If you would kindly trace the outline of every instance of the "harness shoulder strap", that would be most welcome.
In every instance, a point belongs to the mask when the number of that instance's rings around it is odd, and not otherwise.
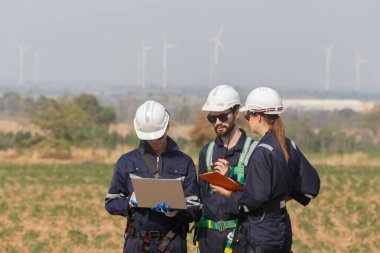
[[[247,156],[250,149],[252,142],[253,144],[253,140],[252,138],[247,136],[244,143],[242,151],[239,158],[238,165],[244,164],[244,162]]]
[[[215,141],[213,141],[209,143],[206,154],[206,163],[207,169],[209,172],[209,169],[212,164],[212,160],[213,150],[215,145]]]
[[[158,173],[158,171],[156,167],[155,165],[154,167],[153,161],[152,161],[147,153],[143,153],[145,152],[141,149],[139,149],[139,151],[145,163],[145,164],[149,169],[153,177]]]

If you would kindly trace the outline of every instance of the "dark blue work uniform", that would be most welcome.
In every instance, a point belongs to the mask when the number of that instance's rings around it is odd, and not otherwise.
[[[235,193],[233,198],[227,198],[218,194],[213,192],[207,182],[203,180],[199,180],[202,209],[202,217],[212,221],[219,222],[228,221],[238,219],[239,215],[239,199],[242,193]],[[219,253],[224,252],[228,239],[227,238],[228,234],[233,231],[234,228],[219,229],[212,229],[204,227],[199,227],[197,233],[196,238],[199,244],[199,249],[201,253]],[[231,167],[234,167],[238,165],[239,158],[246,138],[246,134],[244,130],[240,129],[242,133],[236,145],[228,150],[227,150],[220,137],[216,137],[212,157],[212,161],[213,165],[219,158],[224,158],[228,160]],[[208,172],[208,169],[206,165],[206,155],[209,143],[202,148],[199,155],[199,175]],[[237,181],[237,178],[231,178],[236,181]]]
[[[165,152],[158,158],[146,141],[140,141],[140,148],[132,151],[121,156],[117,162],[114,173],[106,199],[105,208],[110,214],[128,217],[127,234],[124,246],[124,252],[132,253],[147,252],[159,252],[157,248],[164,236],[169,231],[174,231],[175,237],[171,239],[164,252],[177,253],[187,252],[186,237],[189,224],[197,218],[199,210],[199,194],[195,168],[193,161],[189,156],[181,152],[176,144],[172,139],[168,137],[167,147]],[[188,208],[187,210],[180,211],[173,217],[168,217],[163,213],[155,211],[149,208],[133,208],[128,211],[128,205],[133,189],[130,177],[131,174],[145,178],[152,178],[153,176],[150,170],[145,163],[141,153],[148,155],[158,170],[159,178],[165,178],[169,179],[182,178],[183,182],[183,188]],[[146,247],[146,238],[153,243]],[[150,235],[154,234],[154,238]]]
[[[289,160],[287,165],[279,142],[273,133],[267,132],[262,138],[250,157],[247,167],[247,176],[243,196],[241,197],[240,204],[244,217],[239,229],[238,242],[234,247],[234,252],[291,252],[292,234],[290,219],[285,207],[285,198],[288,196],[295,196],[297,201],[305,205],[310,201],[310,198],[315,197],[319,191],[319,178],[316,171],[297,148],[294,143],[286,138],[286,144],[289,155]],[[305,195],[305,188],[310,194]],[[305,187],[305,183],[311,184]]]
[[[240,201],[240,205],[242,206],[245,213],[249,213],[248,217],[242,223],[240,229],[246,237],[246,244],[250,246],[254,251],[258,247],[263,246],[280,250],[288,248],[290,252],[292,234],[288,215],[284,209],[285,205],[285,197],[289,194],[293,182],[291,172],[287,165],[280,145],[275,135],[268,131],[262,138],[256,147],[251,156],[247,166],[247,173],[246,182],[243,195]],[[272,217],[267,217],[270,212]]]
[[[304,206],[308,205],[311,199],[315,198],[318,194],[320,190],[320,179],[318,173],[314,167],[310,163],[292,140],[286,138],[286,145],[289,156],[288,165],[291,171],[293,180],[293,184],[290,192],[289,197],[295,200]]]

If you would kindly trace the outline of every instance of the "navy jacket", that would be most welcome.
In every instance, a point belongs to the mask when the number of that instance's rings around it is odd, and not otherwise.
[[[199,186],[200,184],[200,189],[202,208],[202,216],[208,219],[216,221],[223,220],[228,220],[237,219],[239,216],[239,200],[242,193],[238,192],[234,193],[234,198],[227,198],[216,193],[212,193],[208,183],[200,178]],[[223,142],[219,136],[215,140],[215,144],[212,157],[212,163],[216,162],[218,158],[224,158],[228,160],[231,167],[234,167],[238,165],[239,158],[242,151],[246,135],[244,130],[240,129],[242,134],[237,143],[234,147],[228,150],[224,146]],[[199,174],[208,173],[206,163],[206,156],[207,150],[209,143],[201,149],[199,156]],[[237,181],[236,177],[231,179]]]
[[[268,204],[274,200],[284,200],[291,190],[293,183],[292,175],[290,170],[285,162],[285,158],[282,152],[281,147],[275,135],[269,132],[267,132],[261,139],[257,146],[250,157],[247,167],[247,173],[244,192],[240,202],[241,206],[247,207],[249,211],[264,207],[264,205]]]
[[[320,179],[318,174],[316,170],[305,157],[292,140],[286,138],[286,145],[289,156],[288,166],[291,171],[293,180],[293,185],[291,190],[288,196],[305,206],[309,203],[311,199],[316,197],[318,195],[320,188]]]
[[[199,194],[195,168],[193,161],[189,156],[180,151],[177,145],[172,139],[168,137],[167,149],[159,158],[158,162],[159,174],[159,178],[175,179],[180,177],[184,178],[183,185],[184,192],[188,206],[188,210],[180,211],[175,217],[168,217],[164,214],[147,208],[136,208],[128,209],[129,198],[133,192],[133,188],[130,177],[130,174],[145,178],[152,178],[151,171],[146,165],[138,148],[121,156],[115,166],[114,174],[110,185],[105,204],[105,208],[110,214],[128,217],[128,222],[130,222],[139,229],[145,231],[160,231],[165,232],[178,225],[188,227],[188,223],[193,221],[198,218],[199,206]],[[148,153],[151,157],[154,165],[157,166],[157,157],[149,145],[146,141],[140,141],[140,146],[139,148],[143,150],[144,154]]]

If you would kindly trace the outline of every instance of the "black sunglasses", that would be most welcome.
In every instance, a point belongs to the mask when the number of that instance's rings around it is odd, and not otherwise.
[[[247,121],[249,121],[252,116],[256,116],[257,115],[256,111],[255,113],[250,111],[248,111],[244,116]]]
[[[233,111],[229,111],[229,112],[217,115],[214,115],[208,114],[207,118],[209,122],[214,124],[214,122],[215,124],[218,118],[221,122],[226,122],[228,119],[228,115]]]

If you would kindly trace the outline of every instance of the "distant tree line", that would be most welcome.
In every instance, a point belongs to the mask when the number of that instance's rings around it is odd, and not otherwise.
[[[380,137],[380,107],[371,113],[361,113],[350,110],[330,111],[299,111],[289,109],[282,115],[284,119],[286,135],[294,141],[304,152],[343,152],[366,151],[375,149],[379,147]],[[194,145],[201,147],[211,140],[215,138],[215,134],[204,113],[199,110],[196,114],[194,121],[194,126],[190,134],[191,139]],[[240,117],[240,126],[249,133],[248,126],[243,117]]]
[[[189,100],[187,99],[185,95],[177,95],[157,94],[149,93],[144,96],[139,94],[129,93],[126,95],[115,96],[112,100],[112,105],[115,109],[116,117],[116,122],[132,122],[135,115],[135,112],[138,106],[142,104],[147,100],[154,100],[161,103],[165,105],[169,112],[172,120],[179,123],[184,124],[191,124],[195,115],[193,109],[195,105],[190,104]]]
[[[58,99],[48,98],[42,96],[37,99],[28,110],[28,114],[31,121],[44,131],[45,137],[44,142],[53,144],[54,147],[58,143],[63,144],[88,147],[96,147],[106,145],[112,145],[113,142],[112,135],[108,133],[108,127],[115,119],[115,113],[113,109],[109,107],[102,107],[95,96],[86,94],[82,94],[76,97],[72,98],[63,97]]]
[[[284,114],[286,125],[286,134],[291,138],[304,150],[310,152],[340,152],[363,151],[371,150],[378,147],[380,140],[379,130],[380,124],[380,108],[370,113],[360,113],[347,109],[336,111],[324,111],[302,112],[294,110],[289,110]]]
[[[133,130],[124,137],[115,132],[109,132],[109,126],[120,117],[119,121],[133,122],[118,115],[117,111],[124,111],[129,117],[133,115],[141,99],[135,97],[119,98],[120,101],[116,103],[119,108],[102,105],[95,95],[83,94],[73,97],[48,98],[43,96],[33,99],[12,93],[8,93],[0,97],[0,114],[6,117],[27,117],[42,130],[44,134],[18,133],[0,133],[0,149],[5,149],[13,147],[20,148],[38,146],[56,149],[68,149],[72,146],[96,148],[101,147],[113,148],[118,144],[128,144],[135,147],[138,143],[138,139]],[[286,126],[286,135],[295,141],[304,152],[344,152],[372,150],[378,148],[380,136],[380,107],[370,113],[361,113],[350,110],[328,111],[301,111],[289,109],[282,115]],[[192,124],[193,128],[190,134],[190,142],[186,140],[187,136],[181,138],[180,144],[197,149],[215,138],[215,133],[206,118],[206,114],[200,110],[200,105],[191,105],[185,97],[178,96],[174,99],[167,97],[163,103],[168,104],[170,114],[173,121],[183,124]],[[247,131],[248,126],[243,116],[240,117],[240,126]],[[152,93],[143,99],[154,99]]]
[[[20,94],[14,93],[6,93],[1,97],[0,98],[0,113],[5,116],[14,118],[15,117],[21,117],[26,116],[27,112],[27,109],[30,108],[30,107],[33,102],[31,98],[29,97],[21,96]]]
[[[110,124],[115,122],[115,112],[114,108],[101,106],[96,96],[84,94],[74,97],[49,98],[41,96],[34,101],[30,99],[25,99],[15,94],[7,94],[0,102],[11,101],[11,104],[1,107],[3,115],[10,116],[27,116],[29,120],[41,129],[43,133],[33,135],[29,132],[7,133],[0,133],[0,149],[15,148],[27,148],[35,146],[52,150],[61,153],[66,150],[69,155],[71,146],[96,148],[101,147],[114,148],[118,143],[135,144],[137,137],[132,133],[124,137],[115,132],[109,132],[109,128]],[[22,103],[27,100],[27,105]],[[18,111],[22,108],[23,112]]]
[[[115,115],[114,122],[123,122],[127,121],[130,122],[133,120],[135,112],[138,106],[148,99],[153,99],[166,105],[171,116],[171,119],[179,123],[186,124],[191,124],[193,120],[194,114],[193,108],[195,108],[195,105],[191,105],[186,96],[180,95],[170,96],[163,94],[156,96],[152,93],[149,93],[145,96],[140,96],[137,94],[129,93],[125,95],[116,96],[111,99],[105,99],[105,101],[101,101],[97,97],[98,104],[105,104],[109,105],[108,108],[112,108]],[[29,108],[36,102],[30,97],[15,93],[4,93],[0,98],[0,115],[13,118],[28,116]]]

